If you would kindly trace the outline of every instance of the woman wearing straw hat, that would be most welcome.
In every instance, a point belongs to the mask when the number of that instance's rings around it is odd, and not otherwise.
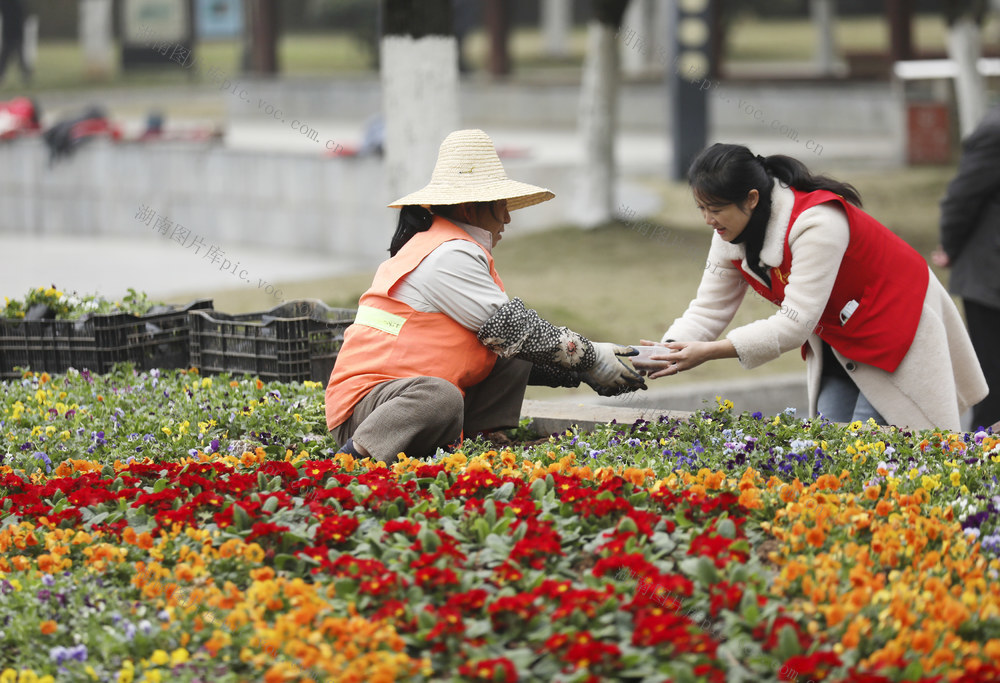
[[[546,189],[508,179],[490,138],[481,130],[460,130],[445,137],[429,185],[389,205],[401,209],[388,260],[380,266],[369,290],[361,297],[356,320],[345,332],[345,339],[326,390],[326,423],[345,452],[391,464],[400,452],[419,458],[470,434],[516,426],[527,383],[574,387],[584,381],[605,396],[646,387],[642,378],[617,357],[636,354],[631,347],[592,342],[565,327],[555,327],[516,298],[508,299],[491,255],[514,211],[555,197]]]

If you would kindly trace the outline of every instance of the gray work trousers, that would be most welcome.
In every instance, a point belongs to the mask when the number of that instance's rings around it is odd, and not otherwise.
[[[333,429],[332,434],[340,445],[349,439],[369,453],[373,459],[390,464],[396,461],[400,452],[412,457],[425,457],[432,454],[439,448],[455,443],[462,435],[473,436],[482,432],[517,427],[531,363],[517,358],[498,358],[493,370],[482,382],[467,389],[463,398],[461,391],[447,380],[424,376],[387,381],[376,386],[357,404],[348,420]]]

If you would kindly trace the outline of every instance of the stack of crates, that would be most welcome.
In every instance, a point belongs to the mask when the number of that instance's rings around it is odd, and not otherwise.
[[[189,314],[195,311],[212,309],[212,299],[201,299],[182,307],[140,316],[122,313],[86,316],[78,320],[44,319],[40,320],[0,319],[0,380],[21,378],[21,371],[14,368],[27,368],[39,372],[62,373],[70,368],[87,369],[95,373],[107,373],[118,363],[131,362],[139,369],[188,367],[189,351]]]
[[[231,315],[212,310],[197,310],[190,313],[191,342],[190,349],[190,365],[207,375],[221,373],[254,375],[265,381],[289,382],[311,380],[326,385],[343,341],[344,332],[355,318],[356,310],[333,308],[318,300],[308,299],[288,302],[265,312]]]

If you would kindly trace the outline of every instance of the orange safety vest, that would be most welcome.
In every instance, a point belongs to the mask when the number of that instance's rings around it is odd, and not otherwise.
[[[420,312],[388,295],[391,289],[418,266],[431,252],[446,241],[465,240],[481,246],[464,230],[443,218],[437,216],[428,230],[415,235],[391,258],[381,264],[368,291],[361,297],[356,321],[348,327],[325,393],[327,427],[332,430],[350,417],[357,403],[378,384],[396,379],[424,376],[446,379],[462,391],[484,380],[494,367],[497,355],[479,342],[476,332],[467,329],[445,314]],[[492,278],[503,291],[503,284],[495,269],[492,255],[485,249]]]
[[[732,260],[747,282],[763,297],[780,306],[784,299],[784,290],[792,269],[792,255],[788,239],[792,226],[803,211],[819,204],[837,201],[846,212],[850,230],[850,242],[844,255],[827,305],[818,321],[805,321],[825,342],[848,358],[892,372],[896,369],[908,351],[919,323],[929,280],[928,266],[919,253],[875,219],[837,194],[824,190],[804,192],[792,188],[795,198],[785,236],[783,262],[770,271],[771,289],[743,270],[742,260]],[[844,324],[840,319],[840,312],[852,299],[859,305]],[[802,346],[803,359],[807,345]]]

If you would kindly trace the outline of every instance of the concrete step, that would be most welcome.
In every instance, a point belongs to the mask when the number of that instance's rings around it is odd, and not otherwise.
[[[759,411],[767,416],[772,416],[790,407],[795,408],[797,417],[809,415],[804,372],[731,379],[721,382],[700,382],[663,389],[654,389],[608,398],[593,395],[573,396],[563,400],[524,400],[521,416],[531,418],[534,430],[540,434],[552,434],[576,426],[585,431],[613,420],[629,425],[639,419],[653,421],[664,415],[678,419],[686,419],[696,410],[717,407],[716,397],[734,402],[734,413]]]
[[[606,406],[583,403],[525,400],[522,409],[522,417],[527,417],[531,419],[530,427],[540,435],[559,433],[574,427],[584,431],[592,430],[598,425],[615,421],[621,424],[631,424],[640,419],[655,421],[665,414],[670,418],[684,420],[690,416],[692,412],[666,410],[654,407],[626,407]]]

